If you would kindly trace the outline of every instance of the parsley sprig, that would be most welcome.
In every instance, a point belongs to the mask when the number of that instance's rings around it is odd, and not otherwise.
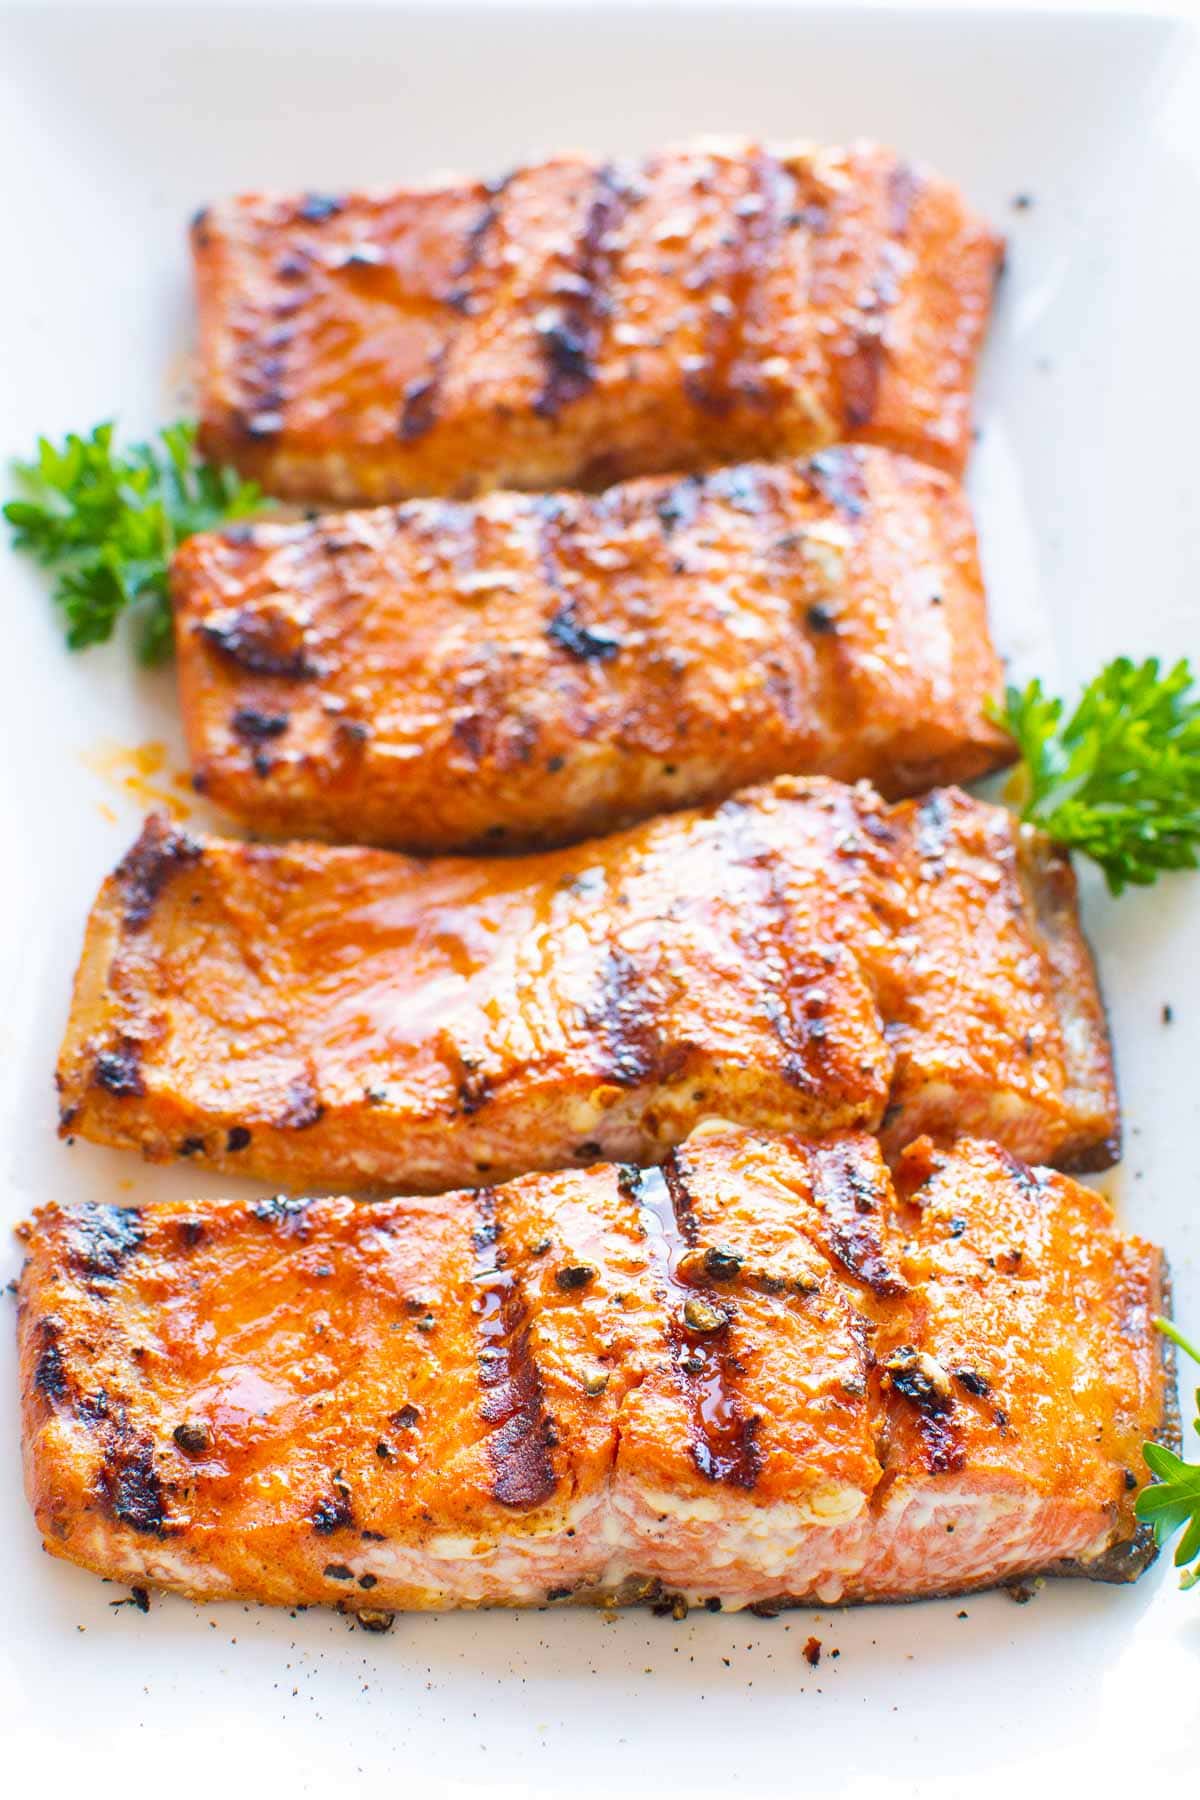
[[[1181,1586],[1189,1588],[1200,1583],[1200,1463],[1187,1463],[1179,1455],[1159,1443],[1147,1442],[1143,1447],[1144,1460],[1157,1481],[1139,1494],[1136,1504],[1136,1515],[1140,1521],[1152,1525],[1156,1541],[1160,1546],[1178,1530],[1183,1532],[1174,1554],[1175,1565],[1182,1569]],[[1192,1359],[1200,1364],[1200,1354],[1167,1319],[1159,1318],[1155,1321],[1158,1328]],[[1198,1386],[1195,1397],[1197,1412],[1196,1429],[1200,1432],[1200,1390]],[[1198,1565],[1189,1570],[1184,1566],[1190,1563]]]
[[[3,507],[16,547],[29,552],[56,576],[53,598],[62,616],[68,645],[76,650],[110,639],[118,618],[128,610],[135,621],[138,656],[147,665],[169,657],[172,637],[168,581],[169,559],[183,538],[259,511],[264,503],[258,487],[229,470],[204,462],[195,451],[195,426],[184,421],[163,429],[154,441],[117,450],[112,422],[99,425],[86,437],[70,433],[60,447],[41,437],[34,460],[14,465],[20,496]]]
[[[1017,741],[1024,763],[1016,774],[1014,800],[1022,817],[1099,864],[1114,895],[1131,885],[1150,885],[1162,871],[1196,868],[1200,846],[1200,704],[1189,663],[1183,659],[1164,673],[1155,657],[1137,664],[1123,656],[1108,664],[1084,691],[1074,711],[1064,720],[1064,702],[1047,696],[1036,679],[1023,690],[1010,687],[995,718]]]

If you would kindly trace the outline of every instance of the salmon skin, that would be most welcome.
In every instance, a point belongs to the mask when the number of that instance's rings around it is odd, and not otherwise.
[[[1131,1580],[1153,1556],[1152,1537],[1134,1524],[1143,1440],[1169,1432],[1169,1386],[1152,1320],[1165,1304],[1161,1253],[1119,1233],[1104,1197],[977,1140],[940,1154],[924,1139],[901,1156],[894,1186],[873,1139],[851,1134],[816,1144],[709,1126],[653,1170],[602,1165],[434,1199],[173,1202],[136,1209],[48,1205],[35,1217],[19,1297],[26,1484],[48,1550],[112,1579],[156,1583],[194,1596],[365,1609],[372,1624],[390,1609],[645,1598],[723,1606],[908,1599],[978,1588],[1044,1571]]]
[[[292,525],[245,526],[188,540],[174,560],[172,583],[182,705],[197,788],[260,832],[380,843],[418,853],[542,847],[608,831],[658,812],[724,797],[749,782],[788,773],[871,779],[891,797],[976,777],[1012,759],[1013,747],[985,710],[1001,687],[966,497],[946,476],[880,449],[843,447],[791,465],[744,465],[704,477],[642,479],[596,497],[495,495],[476,503],[422,501]]]
[[[602,486],[633,475],[806,453],[849,438],[886,445],[959,474],[970,446],[970,389],[1003,245],[946,181],[878,146],[766,148],[741,139],[666,150],[632,166],[567,154],[492,181],[348,194],[247,195],[205,209],[191,226],[201,342],[202,447],[286,497],[323,502],[371,502],[432,494],[469,495],[491,487]]]
[[[609,838],[527,858],[414,861],[379,850],[195,839],[156,816],[102,890],[90,919],[59,1069],[62,1131],[314,1191],[377,1186],[432,1191],[601,1159],[654,1162],[711,1113],[765,1130],[880,1129],[890,1152],[919,1135],[990,1134],[1030,1160],[1105,1167],[1116,1154],[1118,1115],[1105,1023],[1066,856],[1002,810],[947,789],[889,808],[870,788],[784,778],[707,810],[671,815]]]

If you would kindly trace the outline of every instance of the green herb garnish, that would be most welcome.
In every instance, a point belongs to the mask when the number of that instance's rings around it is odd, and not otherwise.
[[[1200,1463],[1187,1463],[1173,1451],[1157,1443],[1148,1442],[1143,1445],[1143,1458],[1157,1481],[1139,1494],[1136,1504],[1136,1518],[1153,1527],[1156,1543],[1160,1546],[1178,1530],[1183,1532],[1174,1554],[1175,1565],[1183,1570],[1181,1586],[1189,1588],[1200,1583]],[[1158,1328],[1192,1359],[1200,1364],[1200,1354],[1178,1331],[1170,1321],[1159,1317],[1155,1322]],[[1200,1390],[1198,1386],[1195,1396],[1197,1415],[1195,1427],[1200,1432]],[[1198,1565],[1189,1570],[1184,1566],[1190,1563]]]
[[[173,551],[187,536],[257,512],[264,504],[259,488],[230,470],[205,463],[195,452],[195,425],[181,422],[163,429],[154,442],[133,444],[121,452],[114,447],[114,425],[98,425],[87,438],[71,433],[60,447],[39,438],[35,460],[13,466],[21,496],[3,506],[17,548],[27,551],[56,575],[53,598],[63,618],[68,646],[76,650],[110,639],[119,616],[129,610],[135,620],[138,656],[149,665],[168,657],[173,643],[167,573]]]
[[[1162,871],[1196,868],[1200,843],[1200,698],[1196,695],[1189,663],[1184,659],[1164,673],[1155,657],[1138,664],[1123,656],[1108,664],[1088,686],[1065,724],[1063,701],[1046,696],[1038,679],[1022,690],[1010,688],[993,717],[1016,739],[1024,762],[1014,778],[1014,802],[1023,818],[1098,863],[1114,895],[1130,885],[1150,885]]]

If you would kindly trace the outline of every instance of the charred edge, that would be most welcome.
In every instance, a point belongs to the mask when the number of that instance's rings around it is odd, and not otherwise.
[[[85,1203],[73,1209],[65,1236],[65,1242],[68,1259],[77,1272],[90,1279],[115,1280],[121,1275],[124,1265],[145,1243],[145,1234],[138,1209],[93,1203]]]
[[[803,473],[811,488],[845,519],[855,522],[862,518],[867,508],[867,494],[860,455],[850,446],[820,452],[809,459],[803,467]]]
[[[688,1328],[682,1311],[689,1299],[701,1296],[717,1311],[728,1312],[716,1291],[683,1281],[674,1273],[680,1250],[695,1246],[698,1235],[692,1199],[680,1157],[673,1150],[660,1169],[623,1169],[618,1181],[623,1192],[636,1198],[648,1227],[651,1252],[657,1262],[663,1296],[668,1305],[668,1331],[673,1366],[689,1407],[690,1452],[695,1466],[706,1479],[749,1490],[755,1487],[762,1467],[758,1416],[746,1416],[734,1381],[739,1367],[728,1341],[728,1326],[702,1334]]]
[[[326,1108],[319,1098],[312,1075],[307,1071],[291,1080],[287,1088],[284,1107],[271,1123],[276,1129],[297,1131],[308,1129],[316,1125],[324,1115]]]
[[[1039,1572],[1051,1577],[1080,1578],[1108,1584],[1127,1584],[1136,1581],[1157,1558],[1158,1548],[1152,1526],[1139,1524],[1130,1537],[1111,1545],[1097,1557],[1086,1562],[1075,1559],[1064,1559]]]
[[[902,240],[906,237],[913,207],[923,185],[920,175],[911,165],[903,161],[898,161],[889,175],[887,187],[887,229],[889,234]]]
[[[774,159],[758,152],[751,161],[749,188],[740,206],[735,204],[731,226],[723,241],[728,253],[725,264],[724,296],[727,303],[723,311],[708,308],[701,366],[686,373],[683,388],[690,402],[713,417],[728,416],[739,396],[734,385],[737,366],[744,348],[756,283],[771,263],[781,220],[777,197],[778,167]],[[749,397],[763,399],[763,393],[754,393]]]
[[[128,1435],[118,1437],[106,1447],[98,1481],[102,1502],[112,1517],[141,1533],[161,1538],[167,1536],[165,1507],[161,1483],[154,1465],[154,1449],[150,1439]]]
[[[321,672],[319,666],[308,654],[303,624],[279,611],[242,607],[212,617],[197,624],[195,631],[224,658],[246,672],[292,681],[310,680]]]
[[[879,1298],[897,1297],[909,1291],[901,1274],[890,1265],[884,1250],[878,1224],[879,1196],[857,1161],[857,1153],[851,1144],[820,1147],[814,1156],[812,1168],[813,1197],[820,1207],[828,1229],[830,1251],[846,1271]]]
[[[535,414],[549,420],[593,386],[599,335],[607,308],[606,290],[612,274],[612,257],[605,240],[616,228],[628,202],[610,164],[598,169],[570,276],[562,284],[566,296],[560,305],[539,317],[538,328],[545,372],[542,389],[534,404]]]
[[[203,853],[201,845],[174,825],[163,814],[152,814],[147,820],[139,838],[117,867],[116,878],[122,889],[124,901],[123,924],[126,930],[136,931],[144,927],[151,916],[158,897],[175,874],[198,861]]]
[[[115,1048],[99,1052],[94,1059],[91,1080],[93,1085],[117,1097],[142,1097],[145,1093],[145,1086],[140,1067],[142,1047],[139,1041],[123,1036]]]
[[[474,1273],[479,1284],[479,1380],[482,1391],[481,1419],[492,1428],[486,1444],[492,1471],[492,1495],[500,1504],[514,1509],[541,1505],[555,1491],[557,1480],[550,1452],[555,1441],[552,1423],[546,1415],[541,1375],[532,1352],[527,1306],[518,1276],[504,1267],[504,1252],[497,1247],[501,1233],[493,1190],[483,1188],[476,1197],[477,1223],[471,1240],[481,1260]]]
[[[238,707],[231,717],[231,729],[233,734],[245,741],[255,744],[275,739],[286,732],[290,723],[290,717],[288,713],[266,714],[253,708]]]

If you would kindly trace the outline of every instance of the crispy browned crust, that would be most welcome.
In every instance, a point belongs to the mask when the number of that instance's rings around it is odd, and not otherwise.
[[[29,1253],[18,1296],[26,1481],[48,1550],[100,1573],[196,1595],[365,1609],[577,1600],[669,1606],[679,1592],[770,1611],[784,1604],[932,1597],[1050,1573],[1130,1580],[1145,1563],[1134,1514],[1145,1437],[1169,1435],[1170,1382],[1152,1320],[1165,1300],[1159,1252],[1119,1232],[1104,1198],[979,1141],[909,1147],[892,1181],[871,1139],[844,1135],[815,1144],[715,1127],[693,1137],[660,1171],[597,1166],[434,1199],[173,1202],[136,1209],[45,1206],[25,1232]],[[790,1535],[785,1593],[772,1592],[779,1531]]]
[[[595,1159],[656,1161],[702,1118],[717,1115],[762,1129],[879,1129],[891,1154],[916,1135],[991,1134],[1028,1160],[1048,1162],[1112,1142],[1118,1124],[1115,1092],[1079,1085],[1079,1031],[1101,1035],[1088,1066],[1105,1066],[1104,1021],[1076,920],[1060,897],[1054,964],[1018,868],[1019,827],[1007,812],[946,789],[889,809],[869,788],[784,778],[707,810],[674,815],[573,849],[522,858],[415,862],[377,850],[194,840],[156,818],[100,894],[89,924],[59,1068],[63,1131],[304,1188],[399,1186],[428,1191]],[[1069,950],[1077,984],[1068,1040],[1057,973]]]
[[[769,149],[736,140],[662,152],[633,167],[566,155],[493,181],[367,194],[247,196],[206,209],[192,227],[201,338],[204,448],[292,498],[357,502],[509,487],[597,486],[642,473],[804,453],[847,438],[876,442],[959,473],[969,448],[971,383],[1002,252],[1001,242],[945,181],[879,147]]]
[[[721,798],[749,782],[788,773],[871,779],[890,797],[976,777],[1012,759],[1013,745],[986,712],[1000,685],[967,500],[948,476],[880,449],[839,447],[800,464],[747,464],[706,477],[640,479],[599,496],[495,494],[476,504],[435,501],[191,538],[175,558],[172,577],[181,697],[196,786],[259,832],[379,843],[417,853],[542,847],[600,833],[661,811]]]

